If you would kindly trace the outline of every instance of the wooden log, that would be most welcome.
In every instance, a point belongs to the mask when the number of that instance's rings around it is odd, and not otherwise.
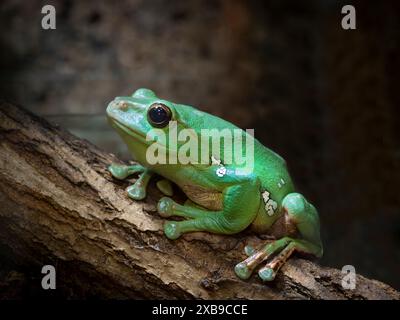
[[[64,267],[63,276],[69,278],[69,282],[78,282],[102,298],[110,298],[231,299],[400,299],[400,293],[386,284],[357,275],[356,290],[344,290],[341,285],[343,275],[340,270],[322,267],[308,260],[293,258],[285,265],[273,283],[265,284],[255,275],[248,281],[242,281],[235,276],[233,269],[236,263],[244,258],[243,247],[248,243],[257,244],[263,240],[246,232],[233,236],[223,236],[198,233],[184,235],[181,239],[173,241],[167,239],[162,232],[163,219],[156,213],[155,206],[161,195],[152,185],[146,201],[134,201],[128,198],[125,189],[127,183],[114,180],[106,169],[111,162],[122,162],[111,154],[105,153],[89,143],[76,137],[17,106],[0,101],[0,242],[10,248],[15,255],[29,261],[40,263],[50,258],[66,262],[78,262],[82,267],[80,273],[71,268],[71,275]]]

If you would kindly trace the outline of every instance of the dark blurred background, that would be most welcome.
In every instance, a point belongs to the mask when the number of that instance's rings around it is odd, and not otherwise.
[[[195,106],[226,119],[244,128],[255,128],[255,137],[285,158],[299,190],[316,205],[320,213],[325,251],[321,264],[340,268],[345,265],[354,265],[358,273],[380,280],[400,289],[400,189],[400,129],[399,89],[400,51],[400,1],[344,1],[322,0],[286,1],[281,0],[259,1],[199,1],[136,0],[114,1],[33,1],[2,0],[0,6],[0,96],[16,102],[125,159],[129,158],[123,145],[105,121],[105,106],[116,96],[130,94],[139,87],[150,88],[163,98]],[[14,280],[22,282],[29,271],[14,263],[5,243],[0,245],[0,282]],[[41,29],[41,7],[46,4],[54,5],[57,12],[57,30]],[[348,3],[356,7],[357,30],[344,30],[341,26],[341,8]]]

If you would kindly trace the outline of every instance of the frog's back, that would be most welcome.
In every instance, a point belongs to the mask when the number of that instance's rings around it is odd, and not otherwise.
[[[220,132],[225,129],[234,130],[240,130],[242,133],[242,142],[250,138],[254,143],[254,155],[250,155],[253,159],[254,166],[253,173],[260,179],[263,190],[267,190],[271,195],[274,200],[280,202],[286,194],[294,191],[293,183],[288,172],[285,160],[279,155],[263,145],[256,139],[244,130],[229,122],[221,118],[204,112],[190,106],[180,105],[178,109],[181,117],[185,118],[187,124],[201,135],[201,129],[209,128],[218,130]],[[223,158],[223,152],[220,150],[221,161],[225,162]],[[244,147],[242,152],[248,152]],[[241,165],[233,164],[237,167],[241,167]],[[245,154],[241,155],[247,158]]]

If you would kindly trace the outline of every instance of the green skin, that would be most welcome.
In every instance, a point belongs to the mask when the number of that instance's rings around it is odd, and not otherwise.
[[[158,187],[166,196],[173,196],[171,181],[181,188],[188,198],[184,205],[178,204],[168,197],[161,198],[158,203],[157,210],[162,217],[178,216],[187,219],[182,221],[166,221],[164,228],[165,235],[170,239],[176,239],[187,232],[204,231],[219,234],[236,234],[248,228],[259,234],[268,234],[277,240],[268,242],[256,250],[249,246],[244,247],[248,258],[235,266],[235,273],[242,279],[248,279],[256,267],[263,262],[267,263],[257,272],[263,281],[272,281],[279,269],[294,251],[321,257],[323,251],[320,236],[319,218],[316,209],[300,194],[295,192],[293,183],[289,175],[284,159],[254,139],[254,169],[249,173],[237,175],[235,170],[239,167],[234,164],[224,166],[227,170],[223,176],[217,175],[215,171],[222,166],[210,160],[210,164],[160,164],[150,165],[146,159],[146,150],[154,141],[146,141],[146,133],[154,128],[150,122],[147,114],[149,107],[156,103],[165,104],[171,111],[173,120],[177,121],[179,130],[189,128],[200,134],[200,129],[238,129],[236,126],[222,119],[185,105],[177,104],[159,98],[149,89],[139,89],[131,97],[118,97],[107,106],[107,115],[110,123],[120,135],[139,164],[130,166],[112,164],[108,169],[115,178],[124,179],[133,174],[139,173],[139,179],[126,189],[131,199],[140,200],[146,198],[146,189],[151,176],[155,173],[166,179],[157,182]],[[276,204],[271,212],[267,209],[268,199]],[[168,135],[169,126],[165,126],[162,130]],[[265,198],[265,191],[269,192],[269,197]],[[169,146],[164,146],[169,153]]]

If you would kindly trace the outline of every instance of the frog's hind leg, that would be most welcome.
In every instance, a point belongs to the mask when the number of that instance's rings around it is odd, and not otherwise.
[[[292,193],[283,198],[282,206],[290,222],[294,223],[302,239],[296,239],[288,237],[283,238],[266,245],[263,249],[255,252],[248,250],[250,255],[247,259],[235,266],[235,271],[238,276],[243,279],[247,279],[251,274],[257,265],[273,256],[274,254],[278,253],[267,265],[259,270],[259,276],[265,281],[270,281],[274,279],[279,269],[295,251],[311,254],[318,257],[322,256],[322,247],[319,230],[319,220],[317,212],[314,206],[307,202],[305,198],[300,194],[296,193]]]
[[[262,249],[257,251],[250,247],[245,248],[245,252],[250,256],[247,259],[239,263],[235,267],[235,272],[238,277],[244,280],[249,278],[254,270],[260,263],[264,261],[270,257],[275,253],[280,250],[284,248],[293,240],[289,237],[285,237],[267,244]]]
[[[265,281],[270,281],[274,279],[278,271],[281,267],[295,251],[313,255],[317,257],[321,257],[323,253],[323,247],[320,238],[320,227],[318,214],[314,206],[308,202],[300,193],[291,193],[283,199],[282,205],[291,222],[295,224],[300,234],[301,239],[294,239],[275,257],[262,268],[259,271],[259,277]]]
[[[276,275],[279,270],[292,254],[296,251],[311,254],[318,256],[320,255],[320,247],[314,245],[308,241],[293,239],[286,247],[269,262],[265,266],[260,269],[258,273],[260,277],[263,281],[272,281]]]

